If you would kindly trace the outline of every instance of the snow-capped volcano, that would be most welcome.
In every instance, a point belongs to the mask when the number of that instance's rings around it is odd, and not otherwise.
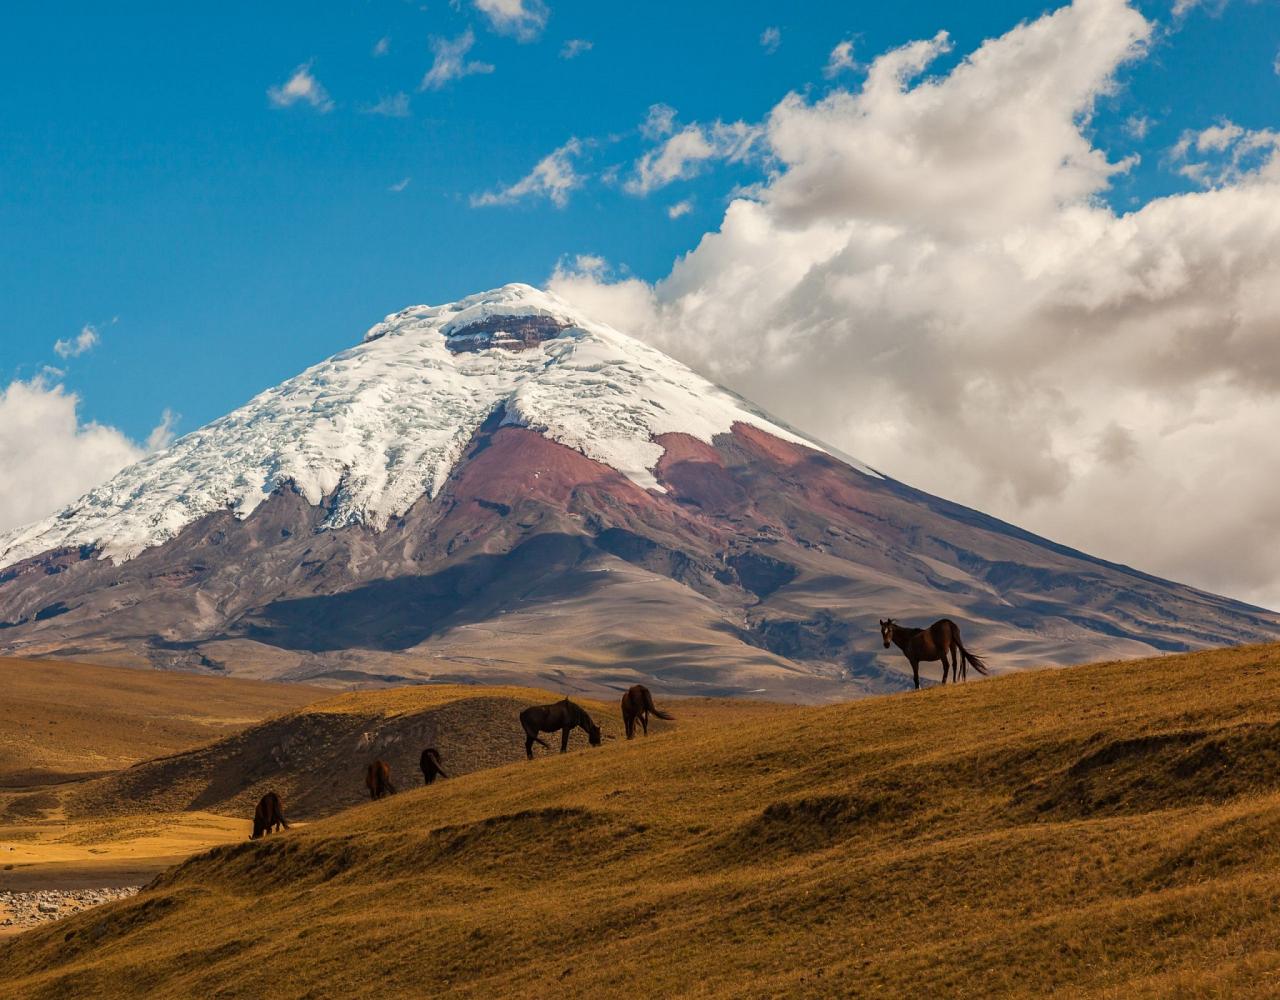
[[[663,489],[652,473],[664,451],[654,438],[676,431],[708,443],[740,421],[783,439],[814,445],[746,406],[744,402],[652,348],[581,315],[553,295],[522,284],[511,284],[443,306],[415,306],[391,315],[368,331],[363,342],[264,392],[239,409],[136,464],[51,518],[0,537],[0,568],[49,549],[88,546],[113,559],[128,558],[172,538],[198,518],[224,509],[246,518],[277,488],[290,481],[313,506],[330,497],[326,527],[364,524],[380,529],[424,495],[434,498],[473,435],[490,414],[502,409],[504,424],[527,427],[615,469],[646,489]]]
[[[989,655],[996,670],[1280,638],[1280,617],[1084,555],[893,481],[805,438],[661,353],[527,285],[510,285],[448,305],[412,307],[385,318],[357,343],[128,469],[49,519],[0,537],[0,653],[53,656],[338,683],[417,680],[534,681],[569,691],[605,691],[643,681],[668,692],[827,698],[903,686],[905,660],[881,649],[876,618],[961,620],[968,646]]]

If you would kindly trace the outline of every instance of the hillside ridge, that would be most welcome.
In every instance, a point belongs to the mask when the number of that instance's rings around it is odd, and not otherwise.
[[[215,848],[170,871],[139,897],[33,932],[0,948],[0,983],[34,998],[145,990],[151,996],[250,995],[266,967],[280,996],[524,996],[553,985],[562,996],[612,995],[641,981],[665,996],[722,997],[939,994],[1131,997],[1203,994],[1268,995],[1280,974],[1275,901],[1280,875],[1280,646],[1270,645],[1038,672],[816,708],[722,706],[690,714],[669,703],[679,720],[662,734],[490,769],[349,810],[265,841]],[[378,954],[375,974],[350,958]],[[197,922],[203,934],[194,948],[188,930]]]

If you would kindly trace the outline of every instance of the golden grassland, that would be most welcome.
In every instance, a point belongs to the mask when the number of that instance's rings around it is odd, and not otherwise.
[[[30,997],[460,997],[630,995],[710,997],[1275,996],[1280,987],[1280,647],[1267,646],[1041,672],[820,708],[671,702],[678,721],[645,740],[611,742],[502,766],[350,809],[264,841],[219,846],[169,871],[143,894],[31,931],[0,945],[0,994]]]
[[[157,755],[179,753],[221,738],[278,713],[332,694],[326,689],[66,662],[0,658],[0,890],[92,888],[142,883],[193,852],[243,838],[244,820],[198,811],[132,813],[111,821],[99,816],[69,817],[67,805],[83,788]],[[0,935],[16,933],[17,927],[0,927]]]
[[[112,771],[144,759],[189,748],[285,710],[317,700],[329,692],[311,686],[278,684],[66,662],[0,658],[0,788],[52,784],[91,774]]]

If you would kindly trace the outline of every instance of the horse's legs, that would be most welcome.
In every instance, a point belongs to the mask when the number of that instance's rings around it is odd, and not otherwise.
[[[532,748],[535,741],[535,735],[526,730],[526,745],[525,743],[527,758],[531,761],[533,758],[533,752]]]
[[[640,717],[643,729],[643,733],[647,738],[647,730],[648,714],[647,710],[641,713]]]
[[[910,660],[912,669],[915,689],[919,690],[920,686],[919,671],[919,661],[914,659]]]
[[[942,675],[941,684],[945,686],[949,671],[949,666],[946,649],[944,647],[939,650],[942,667]]]
[[[634,735],[634,731],[635,717],[629,713],[624,715],[624,722],[626,737],[629,740],[633,739]]]
[[[562,731],[561,752],[562,754],[567,752],[572,727],[566,726]]]
[[[952,655],[955,666],[955,673],[958,678],[962,678],[967,681],[967,666],[957,641],[952,647]]]

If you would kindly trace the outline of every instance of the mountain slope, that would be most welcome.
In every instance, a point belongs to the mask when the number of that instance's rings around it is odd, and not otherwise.
[[[489,770],[351,810],[269,840],[214,849],[170,872],[140,896],[27,934],[0,948],[0,987],[31,998],[144,994],[155,997],[258,995],[267,969],[275,996],[450,996],[619,995],[637,987],[661,996],[1270,996],[1280,972],[1276,894],[1280,889],[1280,648],[1273,645],[1028,674],[973,685],[816,708],[720,709],[677,721],[661,735]]]
[[[905,486],[802,438],[664,356],[526,286],[508,286],[449,306],[407,309],[371,330],[365,340],[139,464],[54,517],[0,539],[0,651],[332,682],[481,679],[603,694],[641,679],[670,692],[821,699],[902,687],[906,661],[879,648],[876,618],[961,620],[968,646],[992,656],[997,670],[1280,638],[1280,617],[1086,556]]]

